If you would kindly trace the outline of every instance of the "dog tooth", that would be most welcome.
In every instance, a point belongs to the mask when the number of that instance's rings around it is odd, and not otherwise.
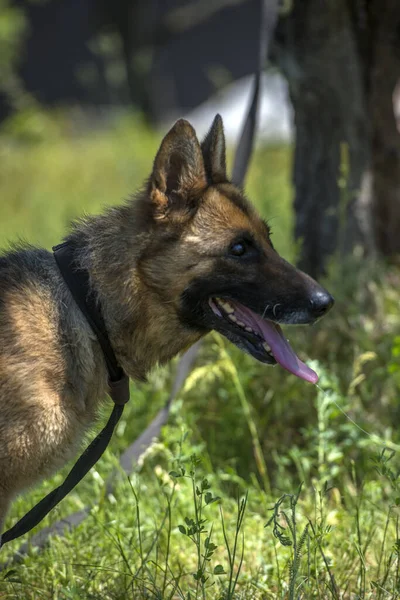
[[[221,302],[221,304],[223,308],[228,314],[232,314],[234,311],[234,309],[230,303],[226,302]]]
[[[237,320],[237,324],[242,327],[244,328],[245,327],[245,323],[241,321]]]
[[[268,352],[271,353],[271,349],[269,345],[265,342],[262,344],[264,349]]]
[[[233,306],[228,302],[230,301],[226,301],[218,297],[215,298],[215,299],[217,303],[221,306],[228,315],[234,313],[234,310]]]
[[[246,325],[245,330],[249,332],[253,332],[252,328],[248,326],[247,327]]]
[[[228,316],[232,321],[237,322],[237,319],[235,315],[233,314],[229,314]]]

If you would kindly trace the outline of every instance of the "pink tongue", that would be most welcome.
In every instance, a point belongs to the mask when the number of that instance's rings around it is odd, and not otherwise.
[[[304,380],[314,384],[318,382],[318,375],[302,361],[297,356],[286,339],[279,325],[270,321],[266,321],[246,307],[238,303],[230,301],[235,310],[235,315],[238,319],[243,321],[255,331],[260,334],[270,347],[273,355],[277,362],[286,370]]]

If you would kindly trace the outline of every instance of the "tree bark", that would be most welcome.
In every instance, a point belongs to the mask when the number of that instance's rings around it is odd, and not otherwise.
[[[393,98],[396,85],[400,78],[400,2],[396,0],[372,0],[370,10],[370,15],[373,31],[373,45],[370,69],[370,90],[369,107],[371,122],[371,137],[373,184],[372,219],[376,244],[381,254],[392,259],[400,256],[400,137],[393,108]]]
[[[395,124],[392,95],[399,73],[399,60],[393,49],[398,46],[400,1],[390,0],[294,0],[292,10],[279,21],[272,57],[288,80],[290,97],[293,105],[296,136],[293,167],[294,203],[296,216],[295,236],[300,242],[299,266],[316,278],[327,270],[328,260],[335,252],[349,253],[359,246],[365,252],[374,253],[375,243],[384,254],[400,252],[400,167],[399,137]]]

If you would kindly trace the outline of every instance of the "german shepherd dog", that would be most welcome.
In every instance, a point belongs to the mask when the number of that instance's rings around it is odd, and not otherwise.
[[[317,375],[298,358],[285,339],[279,324],[308,324],[322,316],[333,305],[333,299],[325,289],[281,258],[272,245],[268,226],[258,215],[241,190],[228,181],[226,172],[224,132],[221,118],[218,114],[201,146],[192,127],[186,120],[179,120],[164,138],[155,159],[152,173],[142,192],[122,205],[76,223],[67,238],[73,246],[75,263],[89,274],[91,288],[100,302],[109,337],[119,363],[132,379],[143,380],[153,365],[166,363],[212,330],[218,331],[243,350],[265,364],[278,364],[306,381],[317,382]],[[13,250],[0,256],[0,530],[10,503],[17,493],[60,468],[74,455],[85,431],[93,424],[100,403],[107,391],[106,365],[97,338],[73,299],[51,252],[28,246]]]

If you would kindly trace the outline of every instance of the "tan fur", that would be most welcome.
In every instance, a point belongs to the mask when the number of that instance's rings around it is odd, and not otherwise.
[[[84,381],[77,382],[76,389],[70,380],[71,369],[60,341],[58,331],[59,321],[58,308],[48,290],[30,285],[4,295],[6,310],[0,312],[0,336],[3,348],[0,357],[0,523],[13,496],[23,488],[50,474],[73,456],[80,438],[95,416],[95,402],[89,397],[105,391],[104,385],[99,389],[91,374],[88,380],[93,387],[91,392],[84,397]],[[88,375],[93,371],[95,363],[87,340],[90,334],[80,315],[70,315],[77,328],[77,345],[81,343],[81,351],[85,351],[84,361]],[[77,357],[79,361],[80,351],[77,346]],[[12,353],[3,351],[12,348]],[[86,329],[86,336],[81,335]]]
[[[227,181],[222,120],[217,116],[201,147],[189,122],[178,121],[162,142],[145,190],[126,204],[76,224],[68,239],[73,248],[76,265],[88,271],[92,288],[100,303],[111,342],[120,364],[131,378],[141,380],[156,363],[164,363],[193,344],[213,327],[202,321],[192,321],[198,307],[196,296],[186,305],[189,292],[199,286],[200,300],[209,306],[201,294],[204,286],[224,277],[250,290],[260,282],[266,290],[296,287],[302,294],[311,280],[286,263],[273,251],[266,226],[238,189]],[[86,320],[76,305],[57,267],[53,255],[43,250],[28,247],[0,256],[0,530],[11,501],[17,493],[56,470],[74,455],[86,430],[93,422],[100,403],[107,392],[107,374],[104,359],[98,342]],[[245,265],[226,257],[230,244],[245,231],[258,247],[261,258]]]

